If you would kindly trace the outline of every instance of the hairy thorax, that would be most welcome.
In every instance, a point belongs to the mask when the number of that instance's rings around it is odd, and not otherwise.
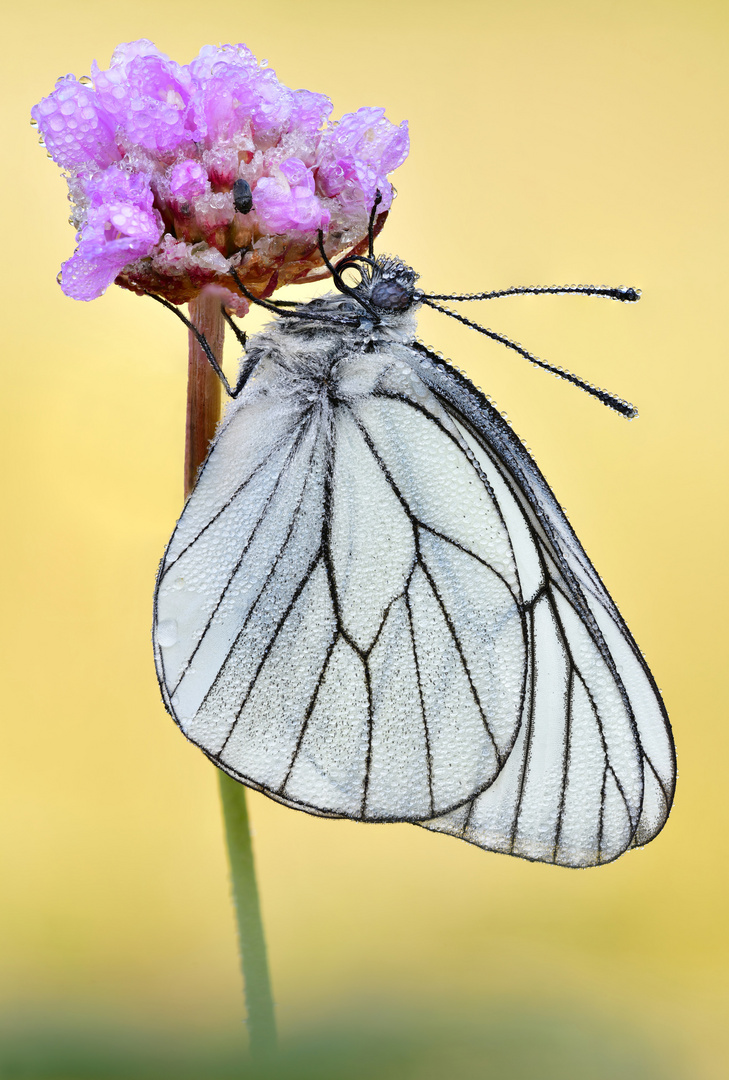
[[[370,392],[384,368],[392,364],[393,348],[401,362],[412,362],[410,346],[415,337],[417,326],[414,311],[387,313],[375,324],[354,300],[332,292],[302,307],[308,318],[282,317],[249,340],[245,359],[256,362],[256,373],[250,381],[268,389],[275,383],[277,393],[310,395],[317,385],[328,395],[348,397],[356,388],[348,385],[357,371],[358,394]],[[321,322],[311,318],[311,314],[322,314]]]

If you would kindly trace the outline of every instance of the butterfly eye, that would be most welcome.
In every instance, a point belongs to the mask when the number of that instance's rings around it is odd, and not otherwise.
[[[233,183],[233,198],[235,210],[242,215],[248,214],[253,208],[252,192],[249,184],[245,179],[239,178]]]
[[[375,307],[385,310],[398,312],[406,310],[411,304],[413,300],[413,289],[411,285],[406,285],[396,280],[382,280],[375,285],[370,295],[370,301]]]

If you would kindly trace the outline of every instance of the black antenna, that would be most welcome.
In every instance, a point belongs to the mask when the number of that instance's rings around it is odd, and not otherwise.
[[[549,294],[553,295],[572,294],[591,295],[609,298],[623,302],[637,302],[640,298],[642,292],[631,287],[611,287],[587,285],[570,285],[558,286],[551,286],[537,287],[517,286],[495,291],[469,294],[424,294],[424,299],[440,301],[475,301],[486,300],[514,295],[532,295]]]
[[[318,231],[318,245],[322,258],[334,281],[336,288],[341,292],[351,297],[361,305],[368,313],[377,324],[381,321],[369,303],[357,294],[357,292],[346,284],[343,279],[339,269],[332,264],[325,252],[323,232],[320,228]],[[346,264],[346,258],[341,262]]]
[[[434,302],[428,297],[423,297],[423,302],[434,309],[455,319],[513,350],[533,364],[558,376],[575,385],[621,415],[632,419],[638,415],[637,410],[633,405],[600,388],[596,387],[568,371],[550,364],[525,350],[520,344],[453,311]]]

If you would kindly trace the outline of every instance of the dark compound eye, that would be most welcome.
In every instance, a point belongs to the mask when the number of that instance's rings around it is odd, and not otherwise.
[[[406,285],[396,280],[382,280],[375,285],[370,294],[370,302],[376,307],[384,310],[395,311],[404,311],[411,305],[414,291],[412,285]]]
[[[235,210],[239,213],[245,215],[251,211],[253,206],[251,187],[245,179],[239,178],[234,182],[232,190]]]

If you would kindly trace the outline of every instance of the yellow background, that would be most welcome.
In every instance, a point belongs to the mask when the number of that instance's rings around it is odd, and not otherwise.
[[[27,112],[63,73],[86,74],[94,57],[105,68],[115,43],[145,36],[183,63],[205,43],[244,41],[290,85],[325,91],[340,114],[369,103],[411,123],[412,154],[394,178],[399,194],[380,245],[411,262],[430,291],[469,291],[521,283],[583,282],[637,285],[645,294],[636,307],[570,297],[506,299],[470,312],[547,358],[637,403],[642,416],[632,423],[440,315],[423,315],[422,335],[483,385],[527,440],[641,645],[665,694],[678,745],[680,775],[673,815],[657,841],[605,868],[579,872],[520,862],[407,826],[366,826],[317,820],[251,795],[263,903],[280,1023],[289,1032],[372,1007],[432,1016],[492,1017],[502,1006],[577,1017],[651,1046],[667,1076],[726,1077],[727,941],[726,488],[728,201],[726,6],[707,2],[403,2],[247,4],[125,0],[115,5],[39,0],[6,11],[3,50],[2,336],[3,678],[2,842],[3,1006],[9,1023],[47,1015],[126,1019],[132,1026],[222,1032],[238,1023],[240,1000],[214,769],[176,730],[158,698],[150,642],[151,598],[157,563],[181,506],[186,338],[168,312],[117,288],[88,306],[64,298],[54,277],[73,246],[63,180],[36,140]]]

